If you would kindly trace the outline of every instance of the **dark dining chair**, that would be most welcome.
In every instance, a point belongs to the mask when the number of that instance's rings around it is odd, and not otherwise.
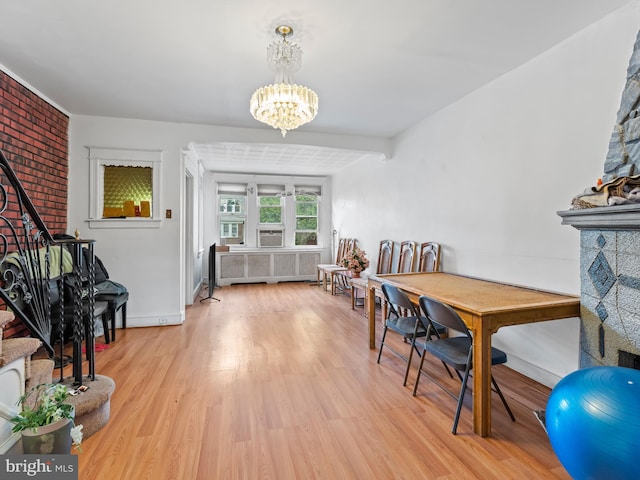
[[[392,285],[384,283],[381,288],[388,306],[388,313],[383,326],[383,332],[377,359],[377,363],[380,363],[382,352],[385,346],[400,358],[407,362],[403,383],[403,386],[406,385],[414,351],[421,355],[416,346],[416,339],[427,336],[427,319],[421,316],[419,308],[413,304],[403,291]],[[405,342],[410,341],[409,357],[404,354],[396,350],[386,342],[386,337],[389,330],[402,336]],[[444,333],[444,328],[440,327],[438,332]]]
[[[427,336],[435,331],[435,338],[416,344],[422,348],[420,365],[412,394],[416,395],[426,351],[455,369],[462,383],[460,391],[457,397],[446,390],[457,402],[457,406],[451,433],[456,434],[460,415],[470,373],[472,369],[473,339],[471,333],[462,319],[452,307],[427,296],[421,296],[418,301],[428,323]],[[491,364],[496,365],[506,363],[507,359],[506,353],[492,346],[491,353]],[[495,390],[512,420],[516,419],[492,374],[491,381]],[[449,333],[447,338],[442,338],[436,325],[446,327]],[[451,336],[451,332],[459,332],[462,336]]]

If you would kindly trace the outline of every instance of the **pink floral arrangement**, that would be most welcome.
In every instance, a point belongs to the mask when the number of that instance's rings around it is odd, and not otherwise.
[[[346,254],[342,261],[342,265],[349,270],[355,273],[359,273],[366,269],[369,265],[369,261],[366,257],[366,252],[358,248],[356,248]]]

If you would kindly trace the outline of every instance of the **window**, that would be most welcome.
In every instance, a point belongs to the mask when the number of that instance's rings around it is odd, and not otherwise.
[[[327,207],[321,200],[327,179],[311,177],[288,177],[265,175],[251,175],[218,173],[212,178],[215,182],[215,237],[221,245],[240,245],[250,248],[314,248],[323,246],[328,241],[323,234],[329,216],[323,213]]]
[[[295,245],[318,245],[318,200],[320,192],[320,187],[296,187],[295,203],[296,215]]]
[[[134,150],[111,148],[88,147],[90,164],[90,194],[89,203],[90,215],[89,224],[91,228],[125,228],[129,227],[146,228],[159,228],[161,223],[160,181],[162,150]]]
[[[282,201],[285,189],[283,185],[258,185],[259,224],[272,224],[283,225],[283,201]]]
[[[152,168],[139,166],[104,165],[103,180],[103,218],[142,217],[151,217],[152,192]]]
[[[266,224],[282,224],[282,210],[281,197],[259,197],[259,204],[260,208],[259,219],[259,223]]]
[[[237,223],[229,223],[221,222],[221,238],[238,238],[239,231]]]
[[[232,214],[237,213],[241,213],[242,202],[240,198],[230,198],[220,198],[220,213],[228,213]]]
[[[218,188],[219,222],[219,235],[221,242],[226,245],[237,244],[245,244],[245,231],[244,227],[246,220],[247,188],[247,184],[229,184],[219,183]]]

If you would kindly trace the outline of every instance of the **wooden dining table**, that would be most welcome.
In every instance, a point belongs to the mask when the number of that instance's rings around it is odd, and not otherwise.
[[[369,325],[369,347],[375,350],[375,290],[381,288],[382,283],[388,283],[404,290],[415,303],[420,295],[426,295],[449,305],[457,311],[473,334],[473,369],[473,426],[474,432],[484,437],[491,435],[491,336],[501,327],[565,318],[580,317],[580,296],[568,295],[443,272],[424,273],[394,274],[373,276],[368,278],[368,289],[367,302]]]

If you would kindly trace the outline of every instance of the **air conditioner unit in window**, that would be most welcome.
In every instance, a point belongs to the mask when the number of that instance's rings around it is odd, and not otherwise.
[[[270,229],[268,230],[258,230],[258,247],[284,247],[284,229]]]

